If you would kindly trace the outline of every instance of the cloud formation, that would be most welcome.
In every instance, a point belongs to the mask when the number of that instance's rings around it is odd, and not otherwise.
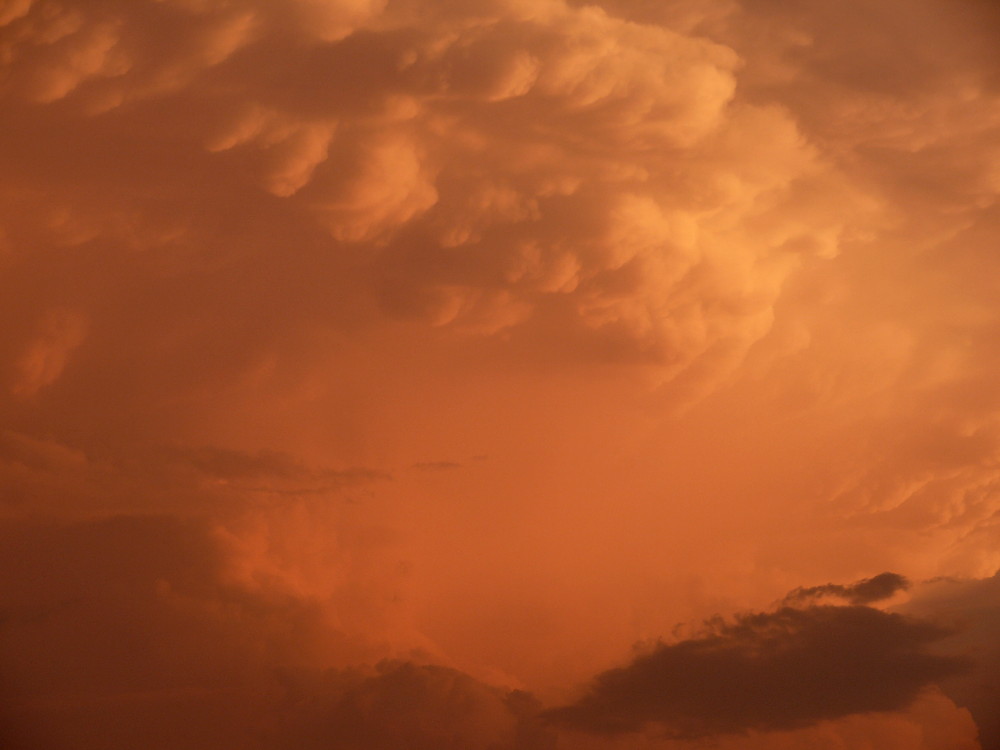
[[[562,705],[586,677],[623,661],[622,649],[719,612],[759,611],[802,582],[875,578],[795,589],[783,602],[800,609],[743,618],[651,653],[620,673],[641,694],[658,658],[689,670],[710,660],[772,681],[773,696],[819,672],[819,634],[840,638],[848,655],[878,641],[898,671],[879,694],[813,695],[828,706],[789,704],[787,715],[753,702],[729,730],[714,699],[675,704],[680,736],[747,730],[748,734],[707,739],[723,748],[850,747],[951,750],[974,745],[968,714],[930,686],[938,652],[985,666],[940,682],[957,703],[971,708],[992,743],[989,628],[990,577],[1000,566],[1000,381],[997,244],[1000,227],[1000,15],[986,0],[671,0],[0,0],[0,517],[9,569],[34,571],[31,584],[3,575],[5,626],[18,648],[3,653],[5,721],[46,733],[52,746],[145,747],[141,727],[165,725],[164,747],[278,744],[281,731],[321,747],[335,728],[357,745],[447,744],[545,747],[553,734],[568,747],[691,747],[657,735],[535,733],[533,701]],[[912,588],[914,612],[953,636],[863,606],[903,599],[904,582],[944,577],[965,582]],[[597,682],[593,698],[611,725],[617,682]],[[652,703],[626,725],[664,717]],[[403,717],[396,695],[408,695],[420,710]]]
[[[966,668],[964,660],[934,654],[930,647],[948,632],[924,622],[862,606],[814,606],[803,609],[784,607],[775,612],[739,616],[732,623],[720,623],[706,635],[672,644],[663,644],[624,667],[604,672],[576,703],[548,712],[552,720],[597,733],[636,732],[655,722],[668,737],[694,738],[755,730],[785,730],[860,713],[901,710],[910,704],[924,687]]]
[[[889,598],[898,592],[907,589],[910,585],[906,578],[896,573],[888,572],[848,585],[830,583],[818,586],[797,588],[789,593],[783,600],[783,604],[798,605],[827,597],[839,598],[853,605],[869,605]]]
[[[983,750],[997,750],[1000,746],[1000,645],[997,638],[1000,627],[1000,572],[988,578],[978,579],[940,579],[925,583],[915,590],[912,600],[901,607],[904,612],[936,622],[953,630],[953,635],[941,642],[941,653],[962,654],[969,659],[973,668],[965,674],[943,681],[942,688],[957,704],[968,708],[976,721]]]
[[[84,223],[70,241],[121,242],[124,217],[145,244],[165,232],[171,256],[187,243],[204,244],[206,228],[189,224],[208,191],[264,189],[254,202],[269,205],[336,254],[350,253],[370,269],[383,307],[400,315],[490,332],[528,324],[527,332],[559,325],[591,356],[656,361],[675,374],[708,356],[725,369],[768,329],[780,284],[801,257],[834,253],[842,219],[802,196],[810,190],[837,190],[835,177],[781,109],[734,101],[739,56],[725,46],[659,26],[625,22],[595,7],[579,8],[551,0],[528,9],[515,2],[445,5],[432,14],[415,4],[289,3],[284,14],[249,0],[219,9],[203,3],[107,3],[97,7],[50,0],[6,21],[6,48],[11,65],[5,91],[12,128],[42,122],[87,134],[72,157],[100,187],[87,198],[57,188],[55,199],[70,224]],[[122,143],[123,128],[133,133],[133,148],[163,150],[224,178],[230,187],[202,180],[147,182],[152,172],[132,173],[99,161],[98,153]],[[32,141],[63,140],[58,130],[35,129]],[[19,162],[34,171],[42,154],[23,152]],[[812,223],[780,218],[791,205]],[[43,214],[31,231],[49,231],[53,220]],[[156,36],[167,28],[177,43],[162,45]],[[26,180],[15,178],[9,188],[24,194]],[[176,226],[175,209],[186,209],[185,226]],[[169,130],[147,124],[166,115]],[[114,191],[133,187],[122,203]]]
[[[88,748],[175,747],[318,748],[509,748],[513,750],[551,750],[554,739],[536,720],[538,702],[526,693],[491,687],[460,671],[430,664],[419,653],[386,661],[387,650],[362,632],[338,628],[320,601],[245,578],[233,566],[225,535],[198,519],[120,516],[99,521],[69,523],[9,522],[0,526],[2,569],[0,580],[4,714],[0,730],[4,746],[19,750],[73,747]]]
[[[408,747],[418,750],[441,748],[468,748],[472,750],[550,750],[556,749],[556,737],[537,718],[538,702],[528,693],[493,688],[453,669],[409,662],[381,662],[371,674],[329,671],[290,689],[292,695],[273,741],[273,748],[287,747],[289,743],[302,748],[362,748],[380,750]]]
[[[788,608],[716,622],[700,636],[654,649],[626,667],[598,675],[589,693],[573,706],[547,711],[530,692],[491,685],[416,648],[401,652],[379,637],[377,620],[353,621],[338,615],[350,599],[331,600],[301,589],[260,567],[250,571],[234,551],[232,532],[198,518],[120,516],[79,522],[6,521],[0,527],[0,581],[4,714],[0,731],[6,747],[41,750],[65,747],[124,749],[143,741],[149,748],[284,747],[390,750],[396,747],[540,750],[575,747],[618,750],[618,734],[656,725],[653,734],[628,734],[638,747],[682,749],[690,739],[715,737],[722,748],[734,732],[753,748],[830,747],[878,738],[883,746],[908,750],[971,747],[969,723],[938,692],[921,690],[931,682],[950,679],[968,665],[967,641],[952,656],[933,653],[939,643],[964,636],[935,625],[862,606]],[[992,633],[989,619],[975,619],[979,634]],[[946,610],[927,596],[938,617]],[[913,730],[926,739],[911,743]],[[898,713],[863,717],[877,711]]]

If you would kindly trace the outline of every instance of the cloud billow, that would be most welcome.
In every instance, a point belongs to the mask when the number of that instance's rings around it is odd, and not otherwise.
[[[584,696],[573,704],[550,711],[547,715],[554,723],[601,735],[639,731],[654,723],[669,737],[688,739],[729,733],[794,729],[859,713],[900,710],[909,705],[926,685],[963,670],[963,659],[933,654],[928,648],[948,632],[928,623],[863,606],[816,606],[803,609],[784,607],[775,612],[745,615],[694,638],[672,644],[663,644],[624,667],[600,673]]]
[[[1000,748],[999,579],[979,579],[995,570],[1000,508],[1000,254],[1000,46],[993,0],[674,0],[0,0],[0,365],[0,746],[10,710],[34,747],[114,750],[536,748],[578,728],[567,750],[641,749],[633,729],[731,746],[965,750],[978,722],[983,748]],[[777,601],[772,612],[742,616],[658,646],[585,685],[624,645],[669,623]],[[898,604],[909,582],[893,572],[841,586],[860,570],[902,569],[914,582],[944,575],[977,579],[917,586],[909,605]],[[580,685],[579,701],[547,713],[513,685],[551,701]],[[829,737],[787,745],[786,728]]]

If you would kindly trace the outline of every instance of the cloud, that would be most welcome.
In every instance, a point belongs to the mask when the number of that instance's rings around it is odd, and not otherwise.
[[[8,521],[1,524],[0,625],[4,644],[0,652],[5,712],[0,729],[5,748],[132,748],[138,742],[149,748],[189,747],[318,748],[509,748],[513,750],[550,750],[553,736],[536,721],[538,702],[528,694],[492,687],[458,670],[431,664],[417,653],[385,661],[388,652],[362,637],[334,627],[320,600],[242,579],[234,565],[232,547],[216,528],[199,519],[121,516],[80,522]]]
[[[10,532],[11,566],[34,567],[51,592],[9,614],[19,642],[53,676],[44,640],[65,660],[64,678],[104,685],[91,700],[54,676],[42,701],[94,736],[113,731],[102,706],[131,707],[120,746],[146,745],[140,729],[188,713],[196,739],[173,735],[173,746],[238,744],[246,704],[273,718],[273,679],[247,675],[260,700],[191,681],[131,689],[165,667],[127,649],[130,617],[174,624],[176,635],[145,625],[152,642],[190,666],[220,642],[219,671],[241,661],[297,670],[280,628],[302,631],[314,662],[335,661],[327,688],[316,674],[286,678],[318,708],[293,709],[323,741],[322,716],[377,743],[401,742],[378,718],[351,718],[398,683],[419,685],[428,716],[441,717],[450,688],[476,706],[458,733],[466,742],[514,743],[505,697],[461,671],[553,695],[619,657],[618,646],[714,612],[758,609],[799,582],[848,580],[880,570],[902,570],[910,580],[996,571],[1000,430],[997,288],[999,70],[996,8],[977,0],[848,1],[446,0],[9,0],[0,7],[0,485],[1,515],[53,517],[51,529]],[[848,715],[834,724],[745,735],[761,746],[934,746],[937,722],[967,737],[962,711],[930,691],[893,716]],[[876,612],[811,608],[662,647],[662,659],[706,659],[711,647],[745,671],[771,669],[749,655],[769,627],[782,629],[804,675],[811,664],[804,643],[820,627],[913,631]],[[903,587],[886,574],[855,585],[798,588],[785,604],[873,603]],[[201,584],[185,583],[167,553],[136,580],[115,577],[141,550],[122,551],[129,535],[188,560]],[[919,667],[932,646],[964,654],[961,634],[888,649]],[[133,660],[144,677],[116,677],[87,661],[91,637],[109,664]],[[478,471],[446,471],[433,457],[490,454]],[[58,572],[15,556],[29,542],[66,564]],[[11,691],[24,695],[37,683],[15,653]],[[716,731],[704,700],[682,732]],[[899,706],[923,683],[887,680]],[[160,578],[185,595],[153,601],[148,592]],[[452,669],[406,666],[415,648]],[[68,586],[74,567],[93,572],[93,588]],[[413,719],[414,742],[443,741]],[[31,702],[33,726],[47,726],[45,705]],[[962,693],[981,718],[991,710],[972,693]],[[368,667],[385,656],[404,659],[380,672]],[[94,633],[124,634],[120,651]],[[383,467],[418,467],[389,481]],[[766,728],[795,717],[764,713]],[[105,547],[117,562],[95,568]],[[76,641],[70,611],[86,625]],[[261,634],[251,645],[230,631]]]
[[[671,644],[661,644],[628,665],[599,674],[587,692],[573,704],[550,711],[548,717],[561,724],[598,733],[636,732],[654,723],[669,737],[692,738],[754,730],[785,730],[860,713],[904,710],[923,688],[967,667],[963,659],[934,654],[931,647],[949,632],[931,624],[863,606],[814,606],[803,609],[784,607],[775,612],[739,616],[733,622],[717,624],[705,635]]]
[[[247,451],[216,446],[190,446],[135,442],[127,451],[89,452],[75,445],[9,430],[0,432],[0,477],[7,491],[4,499],[8,510],[17,514],[56,513],[71,501],[77,514],[132,512],[137,506],[147,513],[185,514],[192,510],[225,513],[271,498],[309,496],[341,503],[374,483],[393,479],[389,473],[366,467],[337,468],[311,465],[280,451]]]
[[[373,623],[340,619],[344,600],[329,609],[317,590],[298,589],[248,558],[248,527],[197,518],[118,516],[78,521],[10,520],[0,523],[0,620],[4,707],[0,736],[11,748],[133,748],[138,741],[155,750],[184,746],[197,750],[216,747],[381,750],[453,747],[474,750],[554,750],[559,747],[612,750],[622,747],[616,733],[666,721],[654,734],[628,736],[631,747],[685,750],[688,739],[711,736],[720,748],[732,748],[727,733],[741,732],[740,747],[781,750],[805,745],[822,748],[875,741],[898,750],[972,748],[967,721],[937,692],[920,690],[928,681],[950,676],[961,662],[955,656],[930,656],[927,647],[951,636],[942,628],[865,607],[815,607],[739,617],[696,638],[656,649],[624,669],[598,675],[593,691],[576,705],[548,712],[529,692],[491,685],[418,649],[400,653],[378,639]],[[289,537],[302,548],[307,539],[298,532]],[[855,714],[897,710],[879,717]],[[322,566],[327,575],[343,566]]]
[[[796,750],[800,748],[815,750],[840,750],[844,748],[878,748],[882,750],[980,750],[975,724],[966,711],[959,709],[936,689],[928,689],[906,710],[890,713],[858,714],[800,729],[724,735],[696,740],[670,740],[655,730],[616,736],[573,733],[566,747],[575,750],[697,750],[707,747],[717,750]]]
[[[899,607],[900,611],[938,623],[952,630],[952,635],[942,640],[938,647],[941,653],[958,654],[969,660],[971,667],[966,673],[944,680],[941,685],[945,693],[958,704],[970,710],[978,726],[983,750],[1000,750],[1000,643],[997,638],[1000,627],[1000,572],[990,577],[981,579],[941,579],[923,583],[914,590],[912,599]]]
[[[27,347],[15,364],[15,378],[9,389],[17,397],[31,397],[43,388],[53,383],[59,378],[67,364],[73,351],[82,344],[86,337],[86,320],[65,310],[55,310],[45,316],[37,336]]]
[[[260,665],[250,656],[262,649],[276,650],[275,660],[298,660],[296,638],[305,639],[316,623],[315,611],[286,600],[256,601],[223,582],[224,559],[208,528],[200,522],[158,517],[120,517],[88,522],[6,522],[2,525],[4,574],[0,579],[3,602],[3,640],[2,663],[16,734],[7,738],[14,747],[127,746],[148,722],[163,729],[148,741],[162,748],[204,730],[206,724],[230,711],[231,691],[242,683],[255,681]],[[191,713],[186,727],[177,715],[199,703],[204,707]]]
[[[188,467],[218,484],[231,486],[233,490],[285,493],[330,493],[345,488],[393,478],[387,472],[361,467],[337,469],[309,467],[289,454],[273,451],[261,451],[254,453],[226,448],[203,446],[198,448],[190,447],[164,448],[162,458],[167,464]]]
[[[556,737],[537,718],[539,706],[537,700],[527,693],[493,688],[451,668],[388,660],[369,671],[332,671],[317,675],[290,691],[294,697],[287,702],[274,741],[274,747],[286,747],[290,743],[303,748],[364,748],[368,750],[393,750],[400,747],[431,750],[446,747],[492,750],[555,750]]]
[[[798,588],[789,593],[783,600],[783,605],[799,605],[829,596],[842,599],[852,605],[869,605],[889,598],[898,592],[907,589],[910,585],[906,578],[896,573],[887,572],[849,585],[835,584]]]
[[[352,253],[386,312],[489,335],[512,328],[528,341],[554,326],[568,330],[564,340],[579,356],[656,362],[674,376],[701,360],[708,374],[725,374],[769,327],[780,286],[800,257],[833,252],[842,218],[803,199],[799,184],[835,190],[836,177],[782,109],[734,101],[739,57],[731,48],[661,26],[625,22],[594,7],[578,8],[549,0],[530,13],[517,2],[443,6],[431,15],[411,4],[294,2],[277,9],[247,0],[220,9],[199,2],[109,3],[98,8],[53,0],[10,21],[9,55],[14,62],[6,97],[21,128],[35,123],[33,141],[57,152],[68,126],[88,129],[71,158],[86,163],[87,196],[57,188],[51,199],[87,221],[106,246],[122,240],[123,225],[144,246],[171,220],[163,210],[173,203],[189,223],[220,190],[267,191],[275,200],[255,196],[305,233],[323,233],[330,253]],[[144,173],[126,172],[97,156],[125,130],[141,155],[167,148],[212,179],[159,181],[147,158]],[[160,251],[174,256],[176,245],[213,246],[246,274],[235,226],[205,236],[206,227],[164,228],[175,239]],[[812,226],[778,216],[791,204],[814,219]],[[33,173],[48,156],[27,151],[21,159]],[[322,258],[299,253],[297,262],[318,273]],[[7,188],[22,195],[29,184],[15,177]],[[175,41],[167,46],[158,37],[165,29]],[[26,107],[18,95],[43,103]],[[158,123],[168,109],[169,130]],[[231,187],[209,184],[221,176]]]

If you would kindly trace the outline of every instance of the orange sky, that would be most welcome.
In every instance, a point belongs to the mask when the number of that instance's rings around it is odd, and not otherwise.
[[[643,750],[842,748],[961,750],[1000,749],[1000,304],[1000,11],[990,0],[244,0],[0,0],[0,740],[16,750],[40,749]],[[888,571],[903,577],[871,598],[852,586]]]

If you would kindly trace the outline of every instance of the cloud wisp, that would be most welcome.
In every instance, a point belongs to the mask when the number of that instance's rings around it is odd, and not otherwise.
[[[798,588],[787,594],[782,603],[788,605],[799,605],[828,597],[840,599],[854,605],[868,605],[888,599],[898,592],[906,590],[911,585],[906,578],[896,573],[887,572],[847,585],[830,583],[818,586]]]

